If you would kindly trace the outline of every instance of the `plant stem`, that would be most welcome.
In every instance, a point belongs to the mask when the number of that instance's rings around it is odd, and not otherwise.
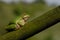
[[[12,32],[6,34],[0,37],[0,40],[19,40],[17,39],[23,40],[41,31],[42,31],[42,30],[47,28],[60,21],[60,6],[58,7],[57,7],[54,9],[50,10],[44,14],[42,15],[41,15],[35,19],[25,24],[24,27],[23,27],[19,30]]]

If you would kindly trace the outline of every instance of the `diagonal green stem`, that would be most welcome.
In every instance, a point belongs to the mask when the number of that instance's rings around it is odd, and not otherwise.
[[[40,16],[29,22],[24,25],[24,27],[19,30],[12,32],[6,34],[0,37],[0,40],[18,40],[18,39],[22,40],[28,38],[30,36],[35,34],[43,29],[47,27],[50,27],[48,26],[58,22],[60,19],[60,6],[58,7],[57,7],[54,9],[50,10],[41,16]]]

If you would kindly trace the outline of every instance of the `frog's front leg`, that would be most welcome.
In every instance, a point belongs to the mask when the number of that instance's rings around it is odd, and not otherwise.
[[[21,26],[18,22],[15,27],[15,30],[17,30],[21,28],[22,27],[24,26],[22,24]]]

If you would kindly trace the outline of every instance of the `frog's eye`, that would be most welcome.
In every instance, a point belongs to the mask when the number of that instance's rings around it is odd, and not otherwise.
[[[23,19],[27,19],[31,16],[28,15],[25,15],[24,14]]]
[[[29,15],[25,15],[24,18],[31,17]]]

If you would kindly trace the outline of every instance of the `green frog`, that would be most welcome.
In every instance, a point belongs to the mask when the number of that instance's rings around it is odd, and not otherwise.
[[[9,23],[6,29],[8,32],[16,30],[21,29],[21,27],[23,27],[26,23],[30,16],[30,15],[27,14],[23,16],[16,19],[16,21],[14,22]]]

